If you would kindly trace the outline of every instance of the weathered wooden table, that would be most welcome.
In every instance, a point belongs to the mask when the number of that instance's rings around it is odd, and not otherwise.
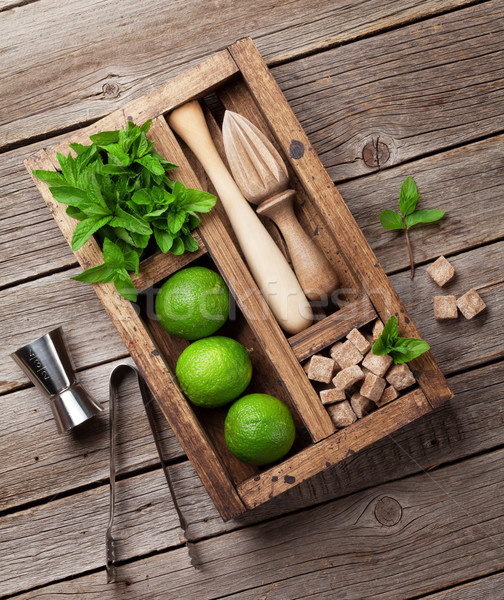
[[[234,598],[247,599],[499,599],[504,598],[504,498],[502,493],[504,421],[504,203],[501,192],[504,181],[504,8],[501,2],[460,0],[311,2],[303,0],[246,3],[222,0],[177,2],[0,0],[0,127],[2,212],[0,218],[1,285],[0,434],[0,597],[178,599]],[[170,430],[165,426],[163,440],[178,496],[190,522],[202,568],[192,570],[133,380],[125,387],[120,424],[118,531],[121,583],[107,585],[104,567],[104,533],[108,518],[108,439],[106,414],[73,435],[58,436],[50,409],[9,357],[11,350],[62,324],[82,380],[88,390],[106,405],[109,372],[128,355],[90,287],[68,279],[80,269],[23,166],[23,158],[151,89],[244,35],[253,37],[320,156],[411,313],[457,396],[449,404],[238,520],[223,523]],[[378,213],[395,206],[401,181],[410,174],[417,180],[424,208],[445,208],[448,216],[440,223],[411,230],[418,275],[410,282],[404,239],[380,228]],[[489,308],[475,319],[442,324],[434,321],[432,299],[440,291],[425,273],[426,266],[441,254],[448,255],[458,274],[445,291],[458,295],[477,285]]]

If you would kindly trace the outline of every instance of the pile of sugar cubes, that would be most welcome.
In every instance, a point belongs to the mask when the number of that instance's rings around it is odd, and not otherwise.
[[[378,407],[383,406],[399,397],[399,392],[415,384],[415,378],[406,364],[394,365],[390,355],[377,356],[372,353],[371,347],[383,330],[383,322],[379,319],[374,323],[372,336],[364,335],[356,329],[349,332],[345,341],[337,342],[330,348],[329,357],[317,354],[306,363],[305,370],[310,380],[331,385],[319,392],[322,403],[327,406],[327,410],[336,427],[340,428],[348,426]]]
[[[475,289],[471,289],[457,299],[454,295],[434,296],[434,315],[436,320],[443,321],[458,318],[458,309],[466,319],[471,319],[485,309],[486,305]],[[452,279],[455,273],[455,269],[445,257],[441,256],[427,268],[427,272],[439,287],[443,287],[446,283]]]

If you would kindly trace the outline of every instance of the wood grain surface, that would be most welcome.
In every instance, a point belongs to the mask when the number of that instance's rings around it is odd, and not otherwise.
[[[192,0],[175,6],[156,0],[146,5],[130,0],[122,1],[120,7],[112,0],[97,0],[91,5],[73,0],[62,5],[56,0],[45,0],[26,7],[24,2],[4,1],[19,7],[2,13],[0,53],[3,57],[1,75],[5,92],[1,104],[9,109],[0,121],[0,138],[2,146],[78,125],[100,118],[129,101],[140,96],[241,37],[253,36],[267,61],[282,61],[392,27],[436,13],[469,4],[471,0],[443,0],[442,6],[435,0],[403,0],[399,9],[394,3],[372,0],[364,6],[358,0],[339,6],[330,0],[321,0],[314,11],[313,3],[303,0],[294,3],[284,0],[274,3],[264,0],[256,3],[253,18],[249,18],[249,6],[240,2],[213,3],[210,10],[198,0]],[[43,36],[38,35],[40,22],[45,24]]]
[[[504,248],[504,205],[500,198],[504,180],[503,119],[503,12],[498,0],[428,0],[321,2],[260,0],[254,6],[236,2],[135,2],[28,0],[0,0],[0,200],[0,327],[4,351],[0,356],[0,597],[26,600],[76,597],[145,600],[190,598],[283,600],[345,598],[349,600],[502,600],[502,441],[504,433]],[[107,375],[117,363],[130,359],[90,286],[67,280],[80,269],[23,166],[24,158],[127,104],[246,34],[253,37],[314,147],[440,365],[456,395],[442,407],[239,518],[223,522],[165,420],[160,418],[164,452],[203,567],[199,572],[191,569],[136,388],[130,379],[123,386],[119,447],[120,470],[118,520],[120,583],[107,586],[104,565],[104,531],[108,514],[108,413],[71,435],[58,437],[50,407],[7,355],[16,348],[61,323],[84,386],[107,408]],[[396,208],[400,186],[407,174],[416,178],[421,196],[419,208],[443,208],[448,216],[438,223],[414,228],[410,233],[418,267],[414,282],[409,282],[407,250],[402,235],[382,229],[377,218],[383,208]],[[475,319],[439,324],[433,318],[432,296],[461,293],[478,286],[488,309]],[[456,268],[456,278],[441,290],[427,276],[425,267],[443,253]],[[317,216],[301,214],[303,226],[317,235]]]
[[[501,464],[504,454],[502,450],[453,465],[435,473],[425,474],[379,486],[324,505],[323,510],[315,508],[200,542],[195,546],[202,567],[197,571],[188,569],[189,561],[186,549],[171,551],[168,569],[165,553],[119,567],[119,586],[106,585],[104,570],[53,586],[19,598],[35,598],[42,593],[65,598],[77,593],[84,599],[94,597],[99,593],[101,598],[148,598],[162,595],[167,588],[174,597],[206,599],[223,597],[257,598],[268,591],[268,596],[276,599],[324,597],[336,588],[350,600],[384,597],[399,600],[416,591],[424,593],[455,583],[462,577],[476,577],[491,573],[503,563],[501,503],[497,495],[502,482]],[[465,549],[469,543],[476,551],[469,555]],[[66,561],[58,567],[64,573]],[[425,578],[425,568],[429,568],[430,576]],[[94,557],[87,556],[87,561],[95,562]]]

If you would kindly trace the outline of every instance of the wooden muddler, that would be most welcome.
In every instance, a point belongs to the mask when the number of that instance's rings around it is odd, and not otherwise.
[[[295,334],[308,327],[313,322],[313,314],[308,301],[296,277],[284,256],[242,194],[223,162],[213,142],[201,108],[197,101],[192,101],[172,111],[168,118],[168,122],[172,129],[181,137],[198,159],[212,182],[227,214],[253,277],[281,327],[289,334]]]

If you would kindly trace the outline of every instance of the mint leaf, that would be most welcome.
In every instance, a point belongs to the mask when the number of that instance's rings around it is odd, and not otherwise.
[[[183,242],[185,250],[189,252],[194,252],[198,250],[199,249],[199,245],[197,241],[193,236],[189,234],[185,234],[182,239],[183,239]]]
[[[129,274],[125,272],[127,274],[117,274],[114,280],[114,285],[119,294],[126,299],[132,302],[136,302],[137,300],[138,293],[130,278]]]
[[[105,238],[103,245],[103,255],[105,263],[107,266],[113,269],[119,269],[125,267],[125,258],[122,251],[119,246],[114,243],[109,239]]]
[[[66,210],[66,214],[70,216],[75,219],[80,220],[86,219],[88,215],[87,215],[79,209],[73,206],[67,206]]]
[[[61,168],[64,177],[66,181],[70,184],[75,184],[77,176],[75,162],[73,158],[70,153],[66,157],[60,153],[57,153],[57,158]]]
[[[84,201],[88,201],[88,197],[86,191],[82,190],[82,189],[70,186],[58,186],[56,187],[51,187],[50,190],[53,196],[58,202],[79,208]]]
[[[213,208],[216,202],[217,198],[211,194],[205,191],[190,189],[186,189],[186,197],[185,202],[182,208],[187,211],[193,211],[201,213],[207,213]]]
[[[393,315],[389,319],[386,324],[382,333],[373,345],[372,352],[377,355],[389,354],[393,359],[395,364],[401,364],[412,360],[426,351],[430,348],[426,342],[420,339],[414,338],[408,338],[398,337],[397,318]]]
[[[428,343],[420,339],[412,338],[403,338],[401,344],[390,352],[395,364],[402,364],[410,361],[428,351],[430,347]]]
[[[39,179],[50,185],[65,185],[66,180],[62,173],[56,171],[44,170],[33,170],[32,174]]]
[[[109,161],[112,164],[128,167],[131,164],[132,160],[128,153],[122,149],[119,144],[110,144],[104,147],[108,153]]]
[[[164,207],[148,213],[144,215],[145,220],[146,219],[151,219],[156,218],[164,214],[168,209],[168,207]]]
[[[117,143],[119,139],[119,131],[117,130],[115,131],[107,131],[96,134],[91,135],[90,139],[99,146],[105,146],[109,144]]]
[[[103,263],[100,265],[95,266],[87,269],[81,273],[75,276],[71,277],[71,279],[78,281],[90,283],[96,283],[104,280],[102,279],[110,274],[113,270]]]
[[[373,354],[378,356],[387,354],[390,350],[392,348],[389,348],[381,337],[379,337],[375,342],[373,345],[372,350]]]
[[[167,212],[167,223],[170,231],[174,234],[178,233],[184,224],[186,217],[186,211],[181,210],[174,212]]]
[[[184,246],[183,241],[179,238],[175,238],[173,242],[172,248],[169,250],[175,255],[180,255],[184,253]]]
[[[390,230],[399,229],[404,229],[404,225],[402,217],[397,213],[389,209],[384,209],[386,210],[381,211],[379,216],[381,224],[385,228]]]
[[[173,235],[166,231],[160,229],[154,226],[154,233],[155,239],[161,251],[161,252],[165,253],[169,252],[172,247],[173,243]]]
[[[131,214],[125,211],[118,205],[116,209],[116,214],[109,224],[113,227],[117,226],[125,229],[131,233],[137,233],[143,235],[149,235],[153,233],[147,222],[142,219]]]
[[[110,221],[112,217],[90,217],[78,223],[73,233],[71,245],[72,250],[75,251],[81,248],[90,238],[93,234]]]
[[[140,131],[147,134],[150,129],[152,123],[152,119],[147,119],[140,127]]]
[[[404,216],[411,214],[415,209],[420,195],[418,192],[416,184],[412,177],[408,176],[401,186],[399,201],[399,205],[400,211]]]
[[[159,160],[151,155],[149,154],[135,160],[135,162],[140,164],[146,168],[147,170],[155,175],[164,175],[164,168],[161,164]]]
[[[136,277],[139,273],[139,253],[132,249],[127,249],[123,250],[124,260],[124,268],[128,271],[133,271]]]
[[[425,209],[416,211],[406,217],[406,223],[407,227],[411,227],[414,225],[421,223],[429,223],[437,221],[441,219],[445,215],[444,211],[436,209]]]
[[[137,204],[148,205],[152,203],[151,195],[147,189],[143,188],[134,192],[132,196],[132,201]]]

